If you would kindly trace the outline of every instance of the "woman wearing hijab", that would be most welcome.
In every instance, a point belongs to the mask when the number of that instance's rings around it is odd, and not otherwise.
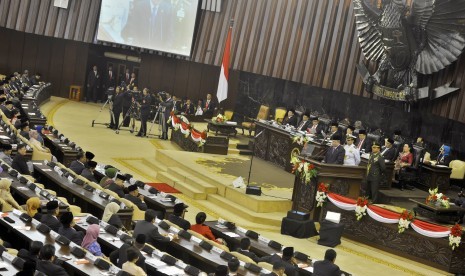
[[[95,224],[91,224],[87,229],[86,234],[81,245],[83,248],[87,250],[95,256],[100,256],[104,257],[104,256],[101,250],[101,247],[97,241],[100,229],[99,225]]]
[[[442,145],[441,149],[440,147],[440,152],[437,158],[437,164],[441,165],[448,166],[452,159],[451,158],[450,154],[451,150],[450,146],[444,145]]]
[[[20,210],[23,210],[19,204],[17,203],[13,197],[10,192],[10,188],[12,181],[9,179],[4,178],[0,179],[0,197],[3,201],[2,208],[1,212],[9,212],[13,210],[13,208]]]
[[[29,216],[39,221],[41,221],[42,214],[41,213],[40,209],[41,203],[39,198],[37,197],[30,197],[26,202],[26,211]]]
[[[117,214],[117,213],[120,209],[120,207],[117,203],[113,202],[111,202],[106,206],[103,214],[102,221],[106,222],[111,225],[119,229],[123,228],[123,226],[122,222]]]
[[[44,130],[43,126],[39,126],[41,125],[37,126],[36,127],[36,131],[38,132],[38,136],[37,140],[43,145],[44,144],[44,140],[42,136],[43,134],[44,136],[43,130]]]

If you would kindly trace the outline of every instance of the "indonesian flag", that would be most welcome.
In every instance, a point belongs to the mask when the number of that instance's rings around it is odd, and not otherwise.
[[[232,24],[229,28],[225,46],[224,51],[219,81],[217,93],[218,102],[220,102],[226,99],[227,99],[228,89],[229,70],[230,50],[231,38],[232,28]]]

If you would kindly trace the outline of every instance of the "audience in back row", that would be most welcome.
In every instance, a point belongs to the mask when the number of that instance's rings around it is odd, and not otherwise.
[[[17,209],[22,210],[22,208],[16,201],[11,194],[10,189],[11,184],[12,182],[11,180],[6,178],[2,178],[1,180],[0,178],[0,195],[1,211],[4,212],[9,212],[13,210],[13,208]]]
[[[168,218],[169,221],[176,225],[185,230],[189,230],[191,227],[191,223],[183,218],[182,218],[184,211],[186,207],[184,204],[185,203],[176,203],[174,207],[173,214],[170,214]]]
[[[97,224],[92,224],[87,228],[86,233],[81,244],[82,247],[87,250],[95,256],[100,256],[105,257],[102,252],[101,247],[97,240],[99,235],[100,230],[100,226]]]
[[[55,258],[55,246],[51,244],[45,244],[40,250],[39,256],[40,258],[35,269],[47,275],[60,276],[66,276],[68,275],[63,267],[57,265],[52,262]]]
[[[30,197],[26,202],[26,211],[29,216],[37,220],[37,221],[41,221],[42,216],[40,206],[41,208],[41,203],[39,197]]]
[[[120,207],[117,203],[113,202],[111,202],[105,207],[103,215],[102,220],[103,221],[117,228],[117,229],[121,229],[123,228],[123,224],[120,218],[117,214],[120,209]]]
[[[59,206],[58,201],[50,201],[46,204],[47,214],[43,214],[41,218],[41,223],[45,224],[46,225],[52,230],[56,232],[58,232],[58,231],[61,226],[61,224],[57,217],[58,217],[59,213]]]

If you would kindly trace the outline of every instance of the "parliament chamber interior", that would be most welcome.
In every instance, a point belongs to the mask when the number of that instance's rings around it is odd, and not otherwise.
[[[0,275],[296,275],[465,275],[465,143],[465,0],[27,0],[0,0]]]

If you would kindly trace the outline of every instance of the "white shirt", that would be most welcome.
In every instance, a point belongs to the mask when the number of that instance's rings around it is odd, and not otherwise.
[[[195,116],[198,116],[203,115],[203,111],[201,107],[202,106],[198,106],[196,111]]]
[[[353,144],[351,145],[346,145],[344,146],[345,152],[344,162],[343,165],[358,166],[360,162],[360,153],[358,149]]]

